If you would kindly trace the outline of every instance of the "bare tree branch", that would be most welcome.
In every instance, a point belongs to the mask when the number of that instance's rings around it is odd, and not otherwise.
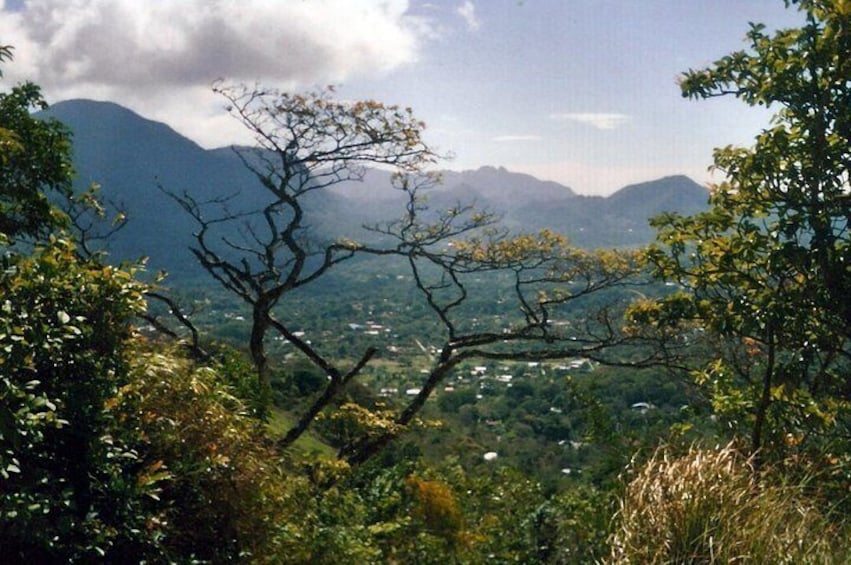
[[[200,335],[197,328],[175,300],[160,292],[152,290],[149,290],[144,293],[147,298],[153,299],[163,303],[169,308],[169,312],[190,334],[190,342],[184,344],[197,359],[206,360],[210,360],[210,355],[200,346]],[[150,323],[159,331],[165,335],[175,340],[179,339],[179,334],[160,321],[158,317],[147,312],[140,314],[140,316]]]

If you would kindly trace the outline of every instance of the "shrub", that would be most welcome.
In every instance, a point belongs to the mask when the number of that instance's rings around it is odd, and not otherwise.
[[[164,552],[171,559],[221,562],[228,560],[280,562],[296,548],[288,542],[298,535],[298,525],[290,519],[299,512],[298,494],[302,486],[297,479],[286,474],[278,455],[266,439],[262,423],[225,382],[234,378],[220,375],[217,368],[199,367],[172,351],[137,351],[131,362],[131,380],[121,391],[118,402],[123,426],[134,430],[141,442],[137,449],[150,472],[145,480],[156,481],[162,514]]]
[[[146,489],[137,479],[138,454],[132,449],[132,438],[117,427],[107,404],[126,379],[126,344],[129,334],[128,320],[143,306],[141,287],[128,272],[79,259],[71,242],[55,238],[26,257],[10,254],[4,256],[0,281],[0,554],[12,561],[54,562],[109,558],[127,550],[139,557],[156,548],[157,528],[149,528]]]

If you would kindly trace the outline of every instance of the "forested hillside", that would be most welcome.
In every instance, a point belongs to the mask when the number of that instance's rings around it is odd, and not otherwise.
[[[682,176],[626,187],[607,198],[580,197],[564,186],[495,168],[437,174],[443,163],[411,109],[369,100],[340,99],[333,87],[297,92],[221,81],[213,86],[234,119],[253,133],[256,145],[209,151],[114,104],[76,100],[48,109],[37,84],[23,83],[0,92],[0,555],[9,562],[60,563],[847,563],[851,555],[849,410],[851,247],[848,233],[851,148],[851,3],[801,0],[788,3],[807,17],[805,26],[771,33],[752,24],[746,49],[679,77],[683,96],[701,100],[725,96],[774,111],[772,123],[747,147],[723,147],[713,157],[724,178],[708,192]],[[9,46],[0,48],[3,67],[14,64]]]

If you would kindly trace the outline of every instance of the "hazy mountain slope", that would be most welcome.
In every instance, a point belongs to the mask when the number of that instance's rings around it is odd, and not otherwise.
[[[229,147],[207,151],[165,125],[144,118],[114,103],[74,100],[57,103],[45,113],[67,124],[73,132],[78,187],[95,181],[103,186],[103,196],[116,202],[127,212],[130,222],[109,244],[114,259],[133,259],[149,254],[151,270],[164,268],[176,274],[188,274],[197,269],[194,258],[188,250],[195,226],[181,209],[157,187],[178,193],[186,191],[200,200],[238,194],[231,207],[234,211],[260,208],[266,201],[265,193]],[[439,209],[467,202],[502,213],[506,225],[516,230],[529,231],[547,227],[568,235],[576,244],[590,247],[643,244],[653,239],[646,219],[663,211],[691,213],[706,207],[707,191],[683,175],[629,186],[607,198],[579,196],[566,186],[494,167],[483,167],[475,171],[443,172],[444,184],[428,192],[429,205]],[[367,237],[359,226],[394,219],[404,211],[404,199],[401,192],[392,188],[388,171],[370,170],[362,183],[346,182],[329,191],[314,191],[305,205],[312,230],[318,237],[333,238],[343,235]],[[236,238],[235,228],[228,234]]]
[[[540,181],[532,177],[490,167],[483,167],[475,171],[444,172],[444,185],[426,193],[429,206],[439,209],[472,202],[478,207],[501,213],[503,224],[516,231],[536,231],[543,228],[550,228],[569,236],[575,244],[586,247],[631,246],[648,243],[655,235],[647,222],[650,218],[668,210],[690,214],[706,208],[709,192],[686,176],[674,176],[626,187],[608,197],[577,196],[569,188],[554,182]],[[404,203],[398,193],[393,201],[387,195],[393,193],[388,174],[371,170],[363,187],[345,186],[337,193],[351,201],[351,210],[362,210],[361,220],[368,222],[381,218],[393,217]]]
[[[647,218],[668,211],[677,211],[683,214],[692,214],[706,208],[708,204],[708,190],[694,182],[686,176],[679,175],[666,177],[648,182],[630,185],[611,195],[607,200],[609,206],[625,215],[629,215],[635,218]]]
[[[648,223],[648,219],[665,212],[693,213],[707,208],[709,192],[686,176],[673,176],[626,187],[607,197],[578,196],[567,202],[551,202],[548,206],[522,205],[509,217],[518,226],[523,226],[528,229],[553,228],[569,236],[575,244],[588,247],[629,246],[647,243],[653,239],[654,232]]]
[[[266,194],[230,149],[207,151],[163,124],[148,120],[116,104],[83,100],[72,100],[56,104],[43,114],[57,118],[70,127],[73,134],[77,186],[84,187],[93,182],[102,184],[102,197],[113,201],[126,212],[129,220],[126,226],[109,244],[110,254],[117,259],[133,259],[150,255],[150,270],[165,269],[176,274],[184,274],[197,268],[195,259],[189,251],[196,226],[182,209],[157,187],[179,194],[186,191],[199,201],[239,194],[229,207],[234,212],[259,208],[267,201]],[[311,198],[313,205],[319,212],[313,215],[315,224],[329,214],[336,216],[335,207],[326,195],[318,193]],[[227,233],[233,237],[234,229]]]
[[[194,263],[194,259],[188,251],[193,227],[187,224],[184,212],[158,189],[158,185],[178,193],[188,189],[198,195],[218,196],[235,190],[249,179],[241,171],[209,156],[207,152],[166,125],[148,120],[116,104],[83,100],[72,100],[54,105],[45,113],[65,123],[73,133],[75,166],[77,173],[77,185],[85,186],[92,182],[102,184],[102,196],[118,204],[128,215],[128,224],[110,244],[112,254],[123,259],[151,255],[151,269],[165,268],[181,270],[181,266]]]

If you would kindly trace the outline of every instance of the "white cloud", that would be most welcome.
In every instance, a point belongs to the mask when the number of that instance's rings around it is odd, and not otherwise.
[[[537,141],[541,140],[541,137],[537,135],[500,135],[492,138],[493,141],[498,142],[524,142]]]
[[[464,19],[469,29],[473,31],[478,30],[480,26],[480,23],[477,17],[474,4],[471,0],[466,0],[457,9],[457,13]]]
[[[184,0],[180,2],[152,0],[143,3],[135,0],[30,0],[18,18],[27,46],[37,48],[37,79],[47,86],[71,83],[111,84],[145,88],[151,82],[182,85],[223,77],[248,80],[270,78],[305,82],[341,80],[353,74],[389,70],[416,60],[418,43],[416,25],[405,16],[407,2],[402,0],[352,4],[349,0],[312,0],[308,2],[275,2],[271,0]]]
[[[416,61],[423,42],[431,35],[430,22],[408,14],[408,0],[287,0],[146,0],[28,0],[20,12],[0,11],[0,38],[15,46],[15,62],[2,68],[11,81],[26,79],[39,83],[50,101],[82,97],[114,100],[156,119],[187,123],[221,105],[209,93],[209,85],[217,78],[295,88],[339,82],[361,76],[380,75]]]
[[[572,121],[588,125],[603,130],[613,130],[629,121],[630,117],[628,115],[617,113],[558,113],[550,115],[551,119],[560,120]]]

